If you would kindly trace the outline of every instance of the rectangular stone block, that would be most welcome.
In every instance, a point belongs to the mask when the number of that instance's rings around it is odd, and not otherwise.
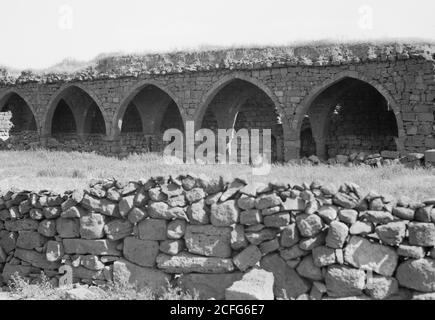
[[[74,239],[63,239],[64,250],[66,254],[86,254],[105,255],[109,255],[120,256],[121,252],[115,248],[119,242],[108,240],[96,240]]]

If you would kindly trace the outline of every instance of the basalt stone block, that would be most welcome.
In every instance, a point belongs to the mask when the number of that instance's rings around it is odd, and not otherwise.
[[[47,260],[45,254],[39,253],[33,250],[29,250],[17,248],[15,251],[14,256],[19,259],[28,263],[35,267],[43,269],[52,270],[58,269],[60,266],[60,264],[56,262],[51,262]]]
[[[133,209],[134,205],[134,201],[135,195],[132,195],[124,197],[119,201],[119,213],[122,217],[126,217],[130,211],[131,210]]]
[[[227,258],[231,256],[230,236],[231,232],[231,228],[227,227],[217,227],[210,225],[187,225],[184,237],[186,244],[186,246],[189,252],[206,256],[212,256],[224,258]]]
[[[209,224],[210,222],[210,216],[208,210],[203,199],[199,201],[191,204],[187,209],[187,215],[189,219],[189,222],[193,224]]]
[[[89,214],[81,217],[80,220],[80,237],[84,239],[99,239],[104,236],[104,232],[105,220],[103,215],[94,213]]]
[[[231,286],[234,282],[240,280],[244,274],[240,272],[234,272],[236,273],[212,274],[204,274],[198,273],[184,274],[179,277],[177,281],[177,285],[185,291],[193,295],[195,292],[198,293],[200,299],[209,299],[213,298],[219,300],[223,300],[225,297],[225,290]]]
[[[398,256],[395,250],[390,247],[370,242],[369,240],[358,236],[352,236],[344,249],[344,258],[347,263],[357,268],[373,271],[381,275],[388,276],[392,276],[396,268],[398,261]]]
[[[184,236],[186,228],[186,221],[178,219],[172,221],[170,221],[167,226],[167,237],[170,239],[180,239]]]
[[[104,230],[106,235],[108,239],[115,240],[117,240],[122,239],[132,234],[133,230],[133,224],[129,221],[127,220],[117,219],[111,221],[104,226]]]
[[[79,237],[80,223],[78,219],[58,218],[56,221],[56,230],[60,237],[63,238],[75,238]]]
[[[254,225],[258,224],[262,222],[262,216],[259,210],[257,209],[248,209],[250,210],[241,211],[240,214],[240,224],[246,225],[251,226],[249,225]]]
[[[408,224],[409,238],[409,244],[426,247],[431,247],[435,246],[435,223],[426,223],[412,222]]]
[[[184,250],[185,246],[185,242],[182,240],[166,240],[160,242],[159,249],[162,252],[171,255],[175,255],[179,253]]]
[[[255,199],[255,207],[258,209],[264,209],[281,205],[282,201],[280,197],[274,193],[270,194],[266,194],[259,197]]]
[[[142,221],[138,224],[139,238],[143,240],[166,240],[167,228],[167,221],[159,219],[148,218]]]
[[[283,247],[291,247],[299,242],[299,232],[295,223],[285,226],[281,232],[280,241],[280,245]]]
[[[124,239],[123,253],[125,258],[131,262],[141,266],[148,267],[153,267],[155,264],[156,258],[159,252],[159,244],[157,241],[143,240],[137,239],[133,237],[128,237]]]
[[[377,234],[383,243],[394,246],[400,244],[403,240],[405,236],[406,230],[406,224],[402,221],[398,221],[400,222],[393,222],[383,225],[377,226],[375,230]]]
[[[135,207],[129,212],[128,216],[128,220],[132,223],[135,224],[141,221],[147,217],[148,216],[147,212],[139,208]]]
[[[264,225],[267,227],[273,227],[277,228],[282,227],[289,225],[290,221],[290,214],[285,212],[265,216],[264,219]]]
[[[319,281],[323,280],[323,276],[322,273],[321,268],[315,265],[314,263],[313,256],[311,255],[306,255],[302,260],[297,267],[296,270],[300,276],[315,281]]]
[[[396,277],[400,285],[407,288],[416,290],[422,292],[435,292],[435,260],[430,258],[425,258],[423,259],[410,259],[406,261],[401,263],[397,269]]]
[[[230,226],[238,222],[239,218],[239,209],[236,204],[235,200],[229,200],[223,203],[213,204],[211,207],[211,213],[210,220],[212,224],[218,227]]]
[[[303,214],[301,214],[296,217],[296,223],[298,228],[301,235],[305,237],[312,237],[316,235],[322,230],[323,226],[321,219],[318,215],[312,214],[314,215]]]
[[[265,256],[261,260],[260,265],[263,269],[273,273],[274,279],[274,284],[273,288],[274,294],[276,299],[288,299],[295,298],[309,291],[309,287],[308,283],[303,280],[294,269],[290,268],[282,258],[277,254],[270,254]]]
[[[120,256],[121,252],[117,248],[118,242],[110,240],[103,239],[97,240],[75,239],[63,239],[63,243],[64,249],[66,254],[86,254],[105,255]]]
[[[326,241],[326,245],[332,248],[338,249],[343,247],[344,244],[349,231],[347,225],[341,222],[337,221],[332,221],[329,226],[328,232],[325,241]]]
[[[242,279],[233,283],[230,287],[225,290],[225,300],[273,300],[274,296],[273,292],[274,278],[272,273],[264,270],[258,269],[252,269],[247,273],[243,275]]]
[[[39,225],[38,221],[37,221],[30,219],[24,219],[20,220],[11,220],[5,221],[5,222],[4,226],[6,230],[16,232],[16,231],[33,230],[37,230]]]
[[[19,231],[17,240],[16,245],[17,247],[25,249],[32,249],[36,248],[41,247],[47,242],[46,238],[37,232],[35,231]]]
[[[239,250],[245,248],[248,244],[248,242],[245,236],[245,234],[244,227],[240,225],[235,225],[232,230],[230,236],[230,244],[232,249],[235,250]]]
[[[109,216],[119,216],[118,204],[114,202],[110,201],[106,199],[102,199],[94,197],[88,194],[86,194],[83,198],[81,204],[84,208]]]
[[[258,247],[254,245],[250,245],[234,257],[233,260],[234,264],[238,267],[239,270],[244,271],[253,266],[261,259],[262,255],[262,254]]]
[[[113,279],[115,283],[123,283],[127,282],[135,286],[140,289],[148,288],[154,292],[161,293],[168,287],[168,284],[171,280],[171,276],[161,271],[154,268],[142,267],[132,263],[125,260],[114,261],[113,268]]]
[[[366,274],[364,270],[359,269],[355,269],[345,266],[336,265],[328,266],[325,276],[325,282],[327,290],[329,296],[334,297],[341,297],[358,296],[362,294],[362,291],[365,287],[366,278]]]
[[[182,252],[180,254],[173,256],[163,254],[159,254],[156,260],[158,268],[167,273],[176,273],[180,274],[187,273],[226,273],[234,271],[234,265],[231,259],[212,257],[206,257],[194,255],[190,253]]]

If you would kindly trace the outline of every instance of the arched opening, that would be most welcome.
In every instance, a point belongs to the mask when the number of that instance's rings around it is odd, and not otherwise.
[[[237,131],[241,129],[247,129],[250,133],[250,129],[259,129],[261,134],[263,129],[270,129],[274,142],[271,141],[272,151],[271,157],[273,161],[277,161],[283,160],[283,132],[282,123],[279,115],[274,103],[268,95],[259,87],[248,81],[240,79],[233,79],[219,88],[204,110],[204,115],[200,121],[200,128],[207,128],[216,131],[216,128],[223,129],[233,129]],[[260,139],[259,151],[262,152],[262,139]],[[238,154],[242,143],[238,141]]]
[[[21,96],[14,92],[5,96],[0,103],[0,140],[5,141],[7,140],[17,147],[20,141],[35,142],[38,140],[36,120],[32,111],[26,102]]]
[[[106,133],[106,129],[104,119],[102,114],[96,103],[94,103],[96,102],[92,103],[88,110],[86,114],[85,123],[85,128],[84,132],[85,134],[94,135],[103,135]]]
[[[1,136],[7,139],[10,135],[19,135],[26,132],[33,132],[37,131],[37,127],[36,123],[35,118],[30,108],[22,97],[15,93],[11,93],[4,98],[4,102],[0,104],[0,116]]]
[[[138,89],[123,103],[115,121],[116,125],[115,132],[119,129],[121,145],[127,153],[135,152],[162,151],[165,145],[162,136],[166,129],[175,128],[183,131],[184,127],[183,120],[176,102],[172,99],[170,95],[155,85],[150,84]]]
[[[71,85],[61,91],[53,100],[46,116],[45,125],[45,133],[63,144],[53,144],[58,148],[72,150],[81,150],[90,151],[94,149],[93,145],[101,144],[103,138],[106,134],[106,122],[102,112],[97,103],[90,94],[83,89],[75,85]],[[53,141],[50,139],[51,147]]]
[[[51,130],[52,136],[59,136],[63,134],[73,134],[77,132],[77,126],[75,118],[73,113],[71,109],[67,103],[62,99],[61,99],[58,104],[52,118],[52,125]]]
[[[330,158],[339,154],[348,155],[361,152],[370,153],[376,153],[386,150],[397,151],[398,127],[394,112],[385,97],[374,87],[370,84],[358,79],[346,77],[323,90],[312,102],[305,117],[311,123],[311,132],[315,141],[316,153],[320,158]],[[308,149],[309,133],[302,123],[300,132],[301,152],[306,152],[303,148]]]
[[[305,116],[302,125],[300,138],[301,142],[300,157],[308,157],[312,155],[316,155],[316,144],[313,135],[311,126],[310,121],[308,116]]]

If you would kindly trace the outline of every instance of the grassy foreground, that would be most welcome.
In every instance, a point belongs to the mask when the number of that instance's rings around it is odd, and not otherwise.
[[[270,174],[266,176],[252,176],[252,167],[245,165],[188,165],[184,164],[172,165],[167,165],[163,163],[161,155],[155,153],[139,155],[132,155],[124,159],[100,156],[93,153],[39,151],[0,151],[0,190],[5,190],[12,187],[36,191],[47,189],[59,192],[76,188],[85,188],[91,178],[107,178],[114,177],[121,180],[136,180],[161,175],[177,175],[183,173],[205,174],[211,177],[216,177],[221,175],[245,178],[249,181],[257,181],[266,182],[275,180],[296,183],[310,182],[316,180],[323,182],[332,182],[338,185],[344,182],[353,182],[358,184],[366,191],[372,190],[395,196],[407,196],[415,200],[422,200],[429,197],[435,197],[435,169],[411,169],[398,165],[379,168],[373,168],[365,166],[351,167],[322,165],[318,166],[291,164],[281,164],[273,165]]]

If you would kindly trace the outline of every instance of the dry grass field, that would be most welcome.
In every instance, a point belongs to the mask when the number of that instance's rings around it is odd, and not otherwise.
[[[415,200],[422,200],[426,198],[435,196],[435,169],[411,169],[398,165],[379,168],[361,167],[329,166],[324,165],[316,166],[289,164],[274,164],[269,176],[252,176],[251,167],[243,165],[164,165],[161,156],[157,154],[132,155],[124,159],[102,156],[91,153],[83,153],[53,152],[41,150],[38,151],[0,151],[0,190],[5,190],[12,187],[36,191],[47,189],[59,192],[71,189],[85,187],[90,179],[114,177],[123,180],[135,180],[152,176],[165,175],[174,175],[191,172],[211,176],[234,176],[243,177],[250,181],[261,181],[265,182],[274,180],[295,183],[310,182],[314,180],[339,184],[347,181],[357,183],[366,191],[372,190],[395,196],[405,195]]]

